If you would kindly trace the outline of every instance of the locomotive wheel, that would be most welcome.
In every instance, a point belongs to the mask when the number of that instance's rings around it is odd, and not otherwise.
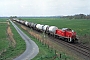
[[[68,38],[68,42],[72,42],[72,39],[70,38]]]
[[[68,39],[66,38],[65,37],[64,41],[68,42]]]

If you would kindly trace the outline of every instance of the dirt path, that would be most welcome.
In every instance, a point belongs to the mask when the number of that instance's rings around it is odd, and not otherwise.
[[[10,23],[8,22],[6,23],[8,24],[7,31],[8,37],[9,39],[8,40],[10,41],[10,45],[13,47],[15,47],[16,43],[13,37],[13,34],[10,27]]]

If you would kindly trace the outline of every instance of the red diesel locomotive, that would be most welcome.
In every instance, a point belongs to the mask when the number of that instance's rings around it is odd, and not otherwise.
[[[75,32],[72,30],[68,28],[64,28],[62,29],[57,29],[55,33],[55,36],[59,38],[61,38],[66,41],[71,42],[77,42],[78,40],[76,36],[76,32]]]

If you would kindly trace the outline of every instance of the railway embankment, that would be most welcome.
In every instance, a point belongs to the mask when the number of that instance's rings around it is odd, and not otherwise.
[[[62,52],[62,53],[65,53],[65,55],[71,56],[72,58],[74,58],[75,60],[84,60],[83,58],[76,55],[75,53],[72,53],[73,52],[68,49],[68,48],[65,48],[65,46],[62,45],[62,44],[57,43],[57,42],[53,41],[55,39],[51,38],[49,36],[45,35],[43,33],[39,33],[39,32],[34,31],[34,30],[30,29],[28,27],[26,27],[24,25],[21,25],[21,26],[24,30],[26,30],[29,34],[35,37],[36,39],[39,39],[40,41],[43,42],[49,45],[49,46],[52,47],[52,48],[57,50],[57,52]],[[52,39],[53,39],[53,40]],[[57,53],[58,54],[58,53]]]

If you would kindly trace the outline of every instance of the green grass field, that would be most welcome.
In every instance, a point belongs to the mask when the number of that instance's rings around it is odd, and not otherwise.
[[[9,18],[1,18],[0,16],[0,22],[7,22],[5,21]]]
[[[52,25],[56,26],[60,29],[65,28],[70,28],[73,29],[77,34],[79,38],[80,36],[79,41],[81,41],[82,43],[89,44],[90,46],[90,26],[89,28],[90,24],[90,20],[84,19],[74,19],[60,18],[22,18],[23,20],[27,20],[27,21],[36,23],[45,24],[52,26]]]
[[[16,42],[16,46],[14,47],[13,48],[10,44],[10,41],[6,38],[8,38],[6,30],[7,30],[7,23],[0,23],[0,60],[14,60],[12,59],[19,55],[25,51],[26,46],[25,42],[20,36],[12,25],[11,23],[10,25],[13,35],[13,37]],[[4,18],[2,19],[0,19],[0,22],[6,22],[6,19]]]
[[[23,20],[25,20],[36,23],[45,24],[52,25],[56,26],[61,29],[62,28],[70,28],[76,31],[78,35],[80,35],[89,34],[90,32],[90,27],[89,29],[90,24],[90,20],[82,19],[71,19],[73,20],[68,19],[56,18],[23,18]]]
[[[1,52],[7,48],[8,48],[9,45],[6,33],[7,24],[5,23],[0,23],[0,52]]]

